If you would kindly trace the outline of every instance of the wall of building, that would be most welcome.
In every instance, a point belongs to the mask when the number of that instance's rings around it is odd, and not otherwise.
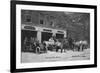
[[[34,12],[30,10],[21,10],[21,22],[22,24],[31,25],[35,25],[39,24],[39,14],[36,12]],[[31,16],[30,17],[30,22],[27,21],[27,15]]]
[[[56,29],[60,29],[58,30],[62,29],[66,31],[66,32],[69,31],[68,36],[73,38],[74,39],[78,40],[76,41],[81,40],[87,40],[88,42],[90,41],[89,38],[89,32],[91,32],[87,29],[90,29],[90,22],[89,24],[90,15],[87,13],[77,13],[71,12],[73,13],[68,14],[68,12],[64,12],[48,11],[40,11],[34,10],[36,11],[32,10],[22,10],[22,14],[21,12],[22,16],[21,18],[22,22],[21,20],[22,26],[23,24],[28,25],[32,25],[44,27],[50,28],[53,29],[51,28]],[[32,21],[28,22],[24,19],[28,18],[25,16],[29,15],[31,19],[31,20]]]
[[[65,22],[61,17],[63,13],[64,12],[55,12],[51,11],[53,12],[47,11],[41,11],[27,10],[22,10],[21,13],[21,19],[22,21],[21,22],[22,24],[31,25],[39,26],[52,28],[63,29],[65,28],[62,28],[67,24],[65,23],[66,24],[62,23]],[[27,20],[27,16],[28,14],[31,18],[31,21],[29,22],[27,22],[26,18]],[[42,19],[43,23],[42,25],[41,21]],[[60,26],[63,25],[64,25],[64,26]]]
[[[36,35],[37,37],[34,37],[34,38],[37,38],[39,41],[41,43],[43,39],[42,38],[43,36],[42,35],[43,32],[46,32],[46,33],[52,33],[51,38],[52,36],[56,36],[56,34],[63,34],[64,35],[63,38],[66,38],[67,36],[66,36],[67,35],[65,30],[58,30],[58,29],[46,28],[46,27],[32,26],[32,25],[26,25],[26,24],[24,24],[22,25],[22,28],[21,28],[22,30],[26,30],[26,31],[34,31],[37,32],[37,34],[34,34],[33,32],[32,34]],[[33,36],[30,36],[30,37],[33,37]],[[27,28],[25,28],[26,26]],[[27,35],[26,36],[27,37]],[[48,38],[48,37],[47,37]],[[49,40],[49,39],[48,40]]]

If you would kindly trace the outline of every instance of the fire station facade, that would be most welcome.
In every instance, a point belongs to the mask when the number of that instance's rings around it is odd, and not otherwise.
[[[22,42],[25,38],[26,36],[28,38],[33,37],[38,39],[40,43],[44,41],[48,41],[50,37],[55,36],[59,39],[59,38],[63,38],[67,37],[67,31],[60,26],[61,20],[60,22],[58,14],[52,12],[40,11],[26,10],[21,10],[21,28],[22,32],[21,30],[22,37],[21,35],[22,38]]]

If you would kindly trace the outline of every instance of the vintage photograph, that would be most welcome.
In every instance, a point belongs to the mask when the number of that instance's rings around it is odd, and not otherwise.
[[[52,70],[69,69],[97,67],[97,6],[76,4],[68,4],[43,2],[23,1],[12,1],[11,4],[11,72],[19,72],[38,71]]]
[[[75,12],[59,11],[53,11],[35,10],[21,9],[21,44],[21,63],[29,63],[48,62],[63,61],[67,61],[86,60],[90,60],[90,25],[90,13]]]

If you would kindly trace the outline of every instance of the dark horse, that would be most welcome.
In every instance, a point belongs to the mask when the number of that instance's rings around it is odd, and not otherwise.
[[[74,51],[74,42],[73,44],[74,40],[72,38],[68,38],[68,47],[69,49]]]
[[[57,53],[60,48],[62,54],[63,51],[64,52],[66,52],[66,50],[68,47],[68,40],[66,39],[60,39],[59,45],[56,45],[56,51]]]

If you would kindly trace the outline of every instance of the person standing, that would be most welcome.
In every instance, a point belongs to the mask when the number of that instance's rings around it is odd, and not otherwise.
[[[71,37],[69,39],[68,37],[69,47],[72,51],[73,49],[73,40]]]

